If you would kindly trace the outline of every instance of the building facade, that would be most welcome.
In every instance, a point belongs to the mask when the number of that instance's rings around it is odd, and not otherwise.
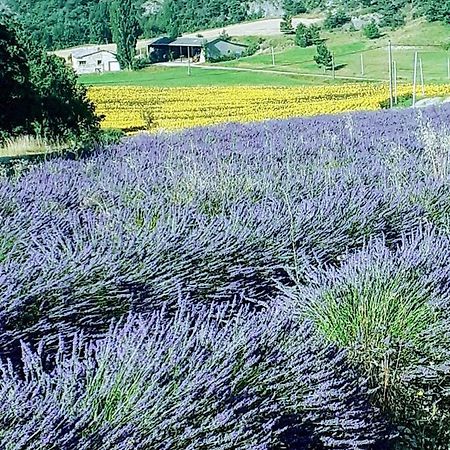
[[[86,74],[121,71],[120,66],[116,54],[110,51],[99,49],[87,48],[74,51],[71,54],[69,60],[74,70],[78,74]]]
[[[200,37],[193,38],[189,37],[183,37],[172,39],[165,37],[161,37],[150,41],[148,45],[148,53],[152,62],[159,62],[176,61],[190,58],[193,63],[203,63],[207,61],[213,61],[225,58],[237,58],[243,55],[247,48],[245,45],[234,43],[219,37],[209,39]]]

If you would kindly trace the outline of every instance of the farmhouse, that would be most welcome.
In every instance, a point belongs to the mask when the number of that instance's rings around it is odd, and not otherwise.
[[[110,51],[98,48],[87,48],[83,49],[79,49],[72,52],[69,58],[69,62],[77,74],[83,74],[96,73],[120,71],[120,65],[117,59],[116,54]]]
[[[174,39],[166,37],[160,37],[150,41],[148,45],[148,54],[153,62],[162,62],[179,60],[185,58],[190,58],[194,62],[199,62],[212,61],[227,57],[240,57],[245,51],[247,46],[231,42],[221,37],[211,38],[207,38],[199,37],[195,38],[189,37],[181,37]]]

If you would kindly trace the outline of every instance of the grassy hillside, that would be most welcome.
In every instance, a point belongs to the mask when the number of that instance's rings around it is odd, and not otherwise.
[[[393,45],[393,56],[397,64],[399,82],[410,82],[412,78],[414,53],[417,49],[422,59],[425,82],[442,83],[448,82],[447,59],[450,55],[444,44],[449,43],[450,25],[438,23],[428,23],[423,20],[412,21],[401,29],[387,33],[377,40],[370,40],[362,36],[362,32],[325,32],[321,35],[326,41],[327,46],[334,52],[338,70],[336,72],[337,80],[323,77],[324,73],[314,62],[315,47],[303,48],[294,45],[293,36],[275,37],[267,37],[262,46],[263,50],[256,55],[214,65],[228,68],[260,70],[283,73],[251,72],[209,70],[193,67],[192,76],[188,76],[187,69],[183,67],[167,68],[156,66],[137,72],[124,72],[82,76],[81,83],[92,85],[129,85],[163,87],[225,85],[261,85],[290,86],[308,84],[338,83],[346,82],[339,77],[358,77],[368,80],[388,80],[388,63],[387,46],[390,39]],[[276,65],[272,65],[271,46],[274,46]],[[364,75],[361,74],[361,54],[363,58]]]
[[[390,39],[393,46],[393,57],[397,64],[399,79],[403,81],[412,81],[414,52],[418,50],[423,63],[425,81],[444,82],[448,79],[447,68],[447,58],[450,56],[444,45],[449,42],[450,30],[450,25],[438,23],[428,23],[422,20],[418,20],[409,23],[401,29],[387,33],[379,39],[371,40],[364,37],[361,32],[326,32],[322,34],[328,47],[334,52],[338,69],[336,73],[341,76],[361,76],[361,55],[363,56],[364,76],[368,78],[384,80],[388,80],[388,60],[387,47]],[[272,67],[272,57],[270,47],[263,53],[239,60],[225,63],[229,66],[248,68],[269,68],[277,70],[290,70],[301,73],[322,74],[322,70],[318,68],[313,58],[316,51],[315,47],[301,48],[293,44],[293,38],[285,38],[284,42],[277,40],[269,41],[268,45],[273,44],[275,48],[276,67]],[[290,41],[290,46],[286,48],[286,40]]]

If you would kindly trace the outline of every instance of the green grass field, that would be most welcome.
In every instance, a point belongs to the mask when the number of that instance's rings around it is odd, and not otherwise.
[[[148,68],[134,72],[123,72],[85,75],[80,77],[81,83],[88,85],[125,86],[130,85],[154,87],[172,87],[201,86],[258,85],[283,86],[290,86],[310,84],[318,84],[316,77],[302,77],[294,74],[290,75],[263,73],[254,73],[234,71],[208,70],[193,67],[191,76],[188,75],[186,69],[182,67],[166,68],[158,66]],[[332,83],[334,80],[327,79],[321,82]]]
[[[133,85],[159,87],[250,85],[296,86],[294,85],[341,83],[349,80],[325,78],[323,70],[318,67],[314,61],[315,47],[301,48],[294,45],[292,36],[281,37],[268,38],[263,45],[266,49],[261,53],[247,58],[216,64],[216,66],[225,66],[229,68],[290,72],[293,74],[210,70],[193,67],[191,76],[188,76],[186,68],[154,66],[137,72],[124,72],[80,76],[81,83],[89,85]],[[362,32],[324,32],[322,35],[328,47],[334,52],[338,77],[361,77],[368,80],[388,80],[388,57],[387,46],[390,39],[393,46],[393,57],[396,62],[399,82],[412,82],[414,53],[418,50],[422,60],[425,83],[448,83],[447,63],[450,53],[444,46],[450,43],[450,25],[438,23],[428,23],[423,20],[415,20],[399,30],[387,33],[377,40],[369,40],[362,36]],[[276,66],[272,65],[271,45],[275,48]],[[361,56],[363,54],[364,77],[361,73]]]

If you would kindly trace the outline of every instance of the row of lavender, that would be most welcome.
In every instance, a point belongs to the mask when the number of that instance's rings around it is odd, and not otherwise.
[[[3,357],[0,396],[7,400],[0,406],[0,449],[110,449],[387,448],[402,444],[412,448],[448,448],[450,423],[448,296],[449,284],[450,169],[449,106],[429,110],[373,113],[294,120],[253,125],[230,125],[169,135],[140,137],[81,161],[52,161],[33,168],[29,173],[0,181],[0,347]],[[123,320],[108,331],[112,318]]]

